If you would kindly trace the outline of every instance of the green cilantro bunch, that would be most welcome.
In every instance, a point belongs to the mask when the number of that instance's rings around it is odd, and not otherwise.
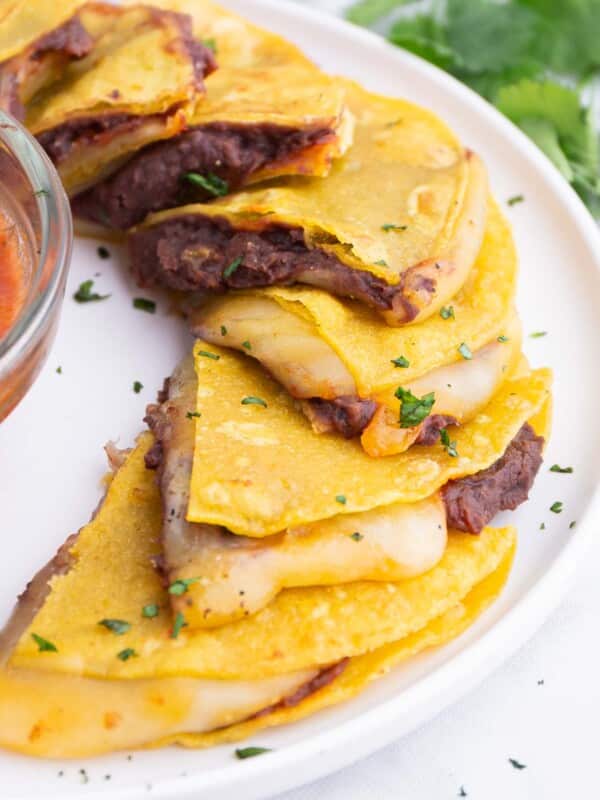
[[[480,93],[515,123],[539,146],[576,190],[594,215],[600,216],[600,144],[588,98],[592,93],[592,81],[600,69],[600,0],[395,0],[360,0],[347,11],[347,18],[359,25],[373,27],[386,35],[389,40],[444,69]]]

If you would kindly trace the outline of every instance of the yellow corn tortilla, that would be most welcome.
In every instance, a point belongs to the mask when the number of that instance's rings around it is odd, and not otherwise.
[[[152,4],[192,16],[195,36],[214,46],[219,67],[207,80],[207,93],[187,114],[189,127],[208,125],[215,122],[251,125],[263,123],[302,130],[329,129],[338,133],[327,142],[304,150],[282,162],[275,162],[251,176],[254,182],[282,174],[327,175],[332,159],[344,152],[352,142],[353,122],[345,103],[346,89],[341,82],[318,69],[298,48],[286,40],[207,0],[153,0]]]
[[[39,38],[49,33],[63,24],[84,4],[85,0],[2,0],[0,7],[0,63],[14,56],[30,45]]]
[[[9,669],[37,670],[94,678],[155,679],[168,677],[243,680],[263,679],[334,663],[345,657],[358,655],[413,634],[457,605],[474,587],[499,567],[514,547],[514,534],[511,530],[487,528],[480,536],[453,533],[441,562],[427,574],[397,583],[360,582],[341,586],[294,589],[282,592],[267,608],[253,616],[211,631],[189,631],[183,628],[176,639],[171,637],[173,623],[168,598],[151,560],[160,550],[161,507],[154,474],[146,469],[142,458],[153,440],[147,433],[111,482],[105,500],[95,518],[82,531],[70,551],[75,562],[68,573],[53,578],[50,594],[28,629],[22,635],[7,665]],[[97,623],[106,618],[130,621],[131,629],[119,637]],[[40,652],[30,634],[36,633],[53,643],[59,652]],[[159,604],[160,614],[151,620],[142,616],[142,607],[151,603]],[[139,655],[122,662],[116,654],[125,648],[133,648]]]
[[[465,152],[453,133],[433,113],[402,100],[371,94],[350,81],[344,81],[349,107],[356,119],[354,144],[345,157],[335,163],[326,181],[299,177],[283,179],[205,204],[194,204],[150,215],[145,224],[151,226],[184,214],[227,219],[235,229],[258,231],[279,224],[302,228],[307,247],[320,249],[352,268],[369,272],[391,285],[402,283],[404,301],[409,305],[381,312],[392,325],[431,315],[462,287],[479,251],[484,231],[487,201],[487,181],[483,165],[473,153]]]
[[[190,703],[190,682],[183,679],[136,681],[103,681],[53,674],[46,671],[27,671],[11,668],[0,672],[0,705],[3,711],[0,727],[0,745],[27,755],[47,757],[78,757],[143,746],[159,747],[174,743],[195,748],[227,743],[249,736],[265,728],[292,722],[331,705],[350,699],[374,680],[382,676],[398,664],[425,649],[443,644],[462,633],[500,593],[508,575],[514,552],[514,536],[506,530],[510,546],[496,570],[479,582],[459,603],[415,633],[363,655],[352,658],[341,675],[326,687],[310,695],[294,707],[276,709],[268,714],[204,733],[182,733],[167,735],[154,742],[155,730],[174,728]]]
[[[397,502],[414,502],[428,496],[449,480],[482,471],[498,459],[524,423],[538,412],[549,397],[551,376],[549,370],[536,370],[523,377],[506,381],[492,400],[476,417],[452,433],[460,457],[452,459],[440,445],[413,447],[399,455],[376,459],[368,456],[356,440],[343,440],[335,435],[317,435],[289,395],[254,362],[234,352],[199,342],[194,349],[198,382],[197,411],[201,416],[189,422],[196,425],[195,450],[187,520],[217,524],[243,535],[260,537],[342,513],[351,513]],[[348,499],[342,509],[334,498],[342,493]],[[258,398],[266,407],[253,401],[243,405],[243,398]],[[219,356],[218,360],[201,355],[203,351]]]

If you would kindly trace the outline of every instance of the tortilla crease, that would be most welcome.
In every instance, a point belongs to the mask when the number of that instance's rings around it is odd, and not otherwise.
[[[340,299],[322,290],[303,286],[281,287],[237,292],[209,300],[197,310],[200,331],[204,323],[214,327],[214,320],[225,322],[241,308],[246,297],[267,297],[275,301],[286,311],[294,314],[314,326],[318,334],[335,352],[351,374],[359,397],[370,397],[396,387],[400,381],[407,383],[437,368],[460,360],[459,346],[465,341],[474,353],[504,333],[512,318],[517,275],[517,254],[509,225],[494,200],[490,199],[486,231],[481,249],[465,285],[451,301],[453,315],[446,319],[436,315],[412,326],[395,328],[387,325],[378,314],[359,303]],[[409,365],[400,370],[391,361],[403,355]]]
[[[195,359],[198,382],[197,404],[196,439],[187,520],[221,525],[240,535],[263,537],[297,525],[314,522],[339,514],[362,511],[397,502],[415,502],[432,494],[448,481],[483,470],[499,459],[524,423],[538,412],[550,395],[551,371],[539,370],[505,382],[489,404],[470,421],[453,431],[459,457],[450,457],[441,445],[414,446],[400,455],[371,459],[357,441],[313,432],[310,424],[289,395],[252,360],[234,352],[197,341],[195,348]],[[339,494],[347,498],[342,508],[335,498]],[[202,355],[207,352],[220,358],[215,359]]]
[[[346,87],[348,106],[356,119],[354,143],[344,158],[335,162],[326,181],[308,177],[289,177],[204,204],[195,204],[151,214],[144,225],[152,225],[186,214],[227,219],[236,229],[259,231],[275,224],[302,228],[307,247],[317,247],[351,267],[371,272],[389,284],[397,284],[412,266],[419,271],[407,288],[417,307],[426,281],[438,286],[434,299],[428,298],[427,314],[433,311],[461,287],[481,245],[485,221],[487,182],[484,167],[476,156],[464,152],[460,142],[442,121],[431,112],[401,99],[371,94],[352,81],[338,79]],[[218,72],[209,80],[218,80]]]
[[[154,742],[152,732],[159,726],[175,728],[189,701],[190,689],[185,679],[148,681],[141,692],[136,681],[112,681],[108,683],[38,671],[7,670],[0,673],[0,707],[4,712],[4,725],[0,725],[0,745],[30,755],[49,757],[84,756],[137,747],[160,747],[175,743],[192,748],[206,747],[238,740],[272,726],[286,724],[353,697],[375,679],[383,676],[395,666],[425,649],[444,644],[462,633],[496,598],[504,586],[513,559],[515,537],[511,528],[503,531],[507,547],[497,568],[475,585],[454,607],[428,622],[423,628],[397,641],[350,660],[341,674],[330,684],[311,694],[294,707],[282,708],[204,733],[175,733]],[[144,691],[155,699],[165,696],[169,700],[158,713],[158,703],[148,712],[148,703],[139,702]]]
[[[214,46],[219,67],[206,81],[207,92],[187,114],[189,127],[223,123],[250,125],[265,123],[300,129],[330,129],[337,132],[337,136],[303,151],[281,163],[274,163],[252,175],[253,182],[276,176],[298,173],[322,176],[328,173],[332,159],[345,152],[352,142],[353,122],[345,107],[346,89],[342,82],[321,71],[295,46],[283,38],[256,26],[239,16],[207,0],[153,0],[152,5],[192,16],[195,36]]]
[[[68,20],[84,4],[86,0],[3,0],[0,6],[0,63],[14,56],[19,53],[39,38],[50,33]]]
[[[71,551],[75,563],[67,574],[54,577],[48,598],[13,652],[8,664],[9,668],[42,670],[96,678],[130,678],[188,677],[251,680],[332,664],[343,658],[358,655],[413,634],[455,606],[483,579],[497,569],[514,545],[514,534],[489,527],[479,536],[452,532],[443,560],[425,575],[395,583],[356,582],[350,585],[286,590],[258,614],[210,631],[189,631],[185,628],[173,639],[168,595],[151,561],[160,552],[161,504],[154,474],[145,468],[143,458],[153,440],[150,434],[144,434],[109,486],[107,496],[95,518],[83,528]],[[129,621],[132,628],[119,637],[97,623],[105,618]],[[58,653],[39,652],[30,634],[36,633],[56,645]],[[156,602],[161,612],[152,619],[141,616],[143,606]],[[133,648],[139,656],[122,662],[116,654],[125,648]]]

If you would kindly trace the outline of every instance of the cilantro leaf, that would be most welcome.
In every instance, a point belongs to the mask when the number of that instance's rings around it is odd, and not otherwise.
[[[399,386],[395,393],[396,398],[400,399],[401,403],[400,412],[400,428],[410,428],[415,427],[421,423],[430,413],[435,401],[435,393],[431,392],[419,398],[414,395],[408,390]]]
[[[348,20],[362,26],[367,26],[390,13],[396,8],[410,1],[411,0],[360,0],[345,13]]]

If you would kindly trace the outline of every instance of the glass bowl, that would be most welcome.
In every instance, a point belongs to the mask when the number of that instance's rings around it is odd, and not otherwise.
[[[15,237],[20,275],[19,309],[4,334],[0,334],[0,422],[9,414],[29,389],[46,359],[55,334],[62,304],[71,253],[73,234],[69,203],[53,165],[35,139],[9,115],[0,110],[0,220],[7,220],[9,234]]]

